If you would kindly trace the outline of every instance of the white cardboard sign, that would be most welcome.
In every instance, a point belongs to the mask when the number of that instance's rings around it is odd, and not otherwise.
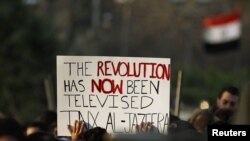
[[[105,128],[110,133],[133,133],[135,130],[135,125],[144,122],[153,122],[153,125],[158,128],[161,133],[166,133],[169,120],[170,98],[170,58],[150,58],[128,57],[111,57],[89,56],[57,56],[57,103],[58,125],[58,136],[70,136],[66,125],[73,124],[75,120],[80,120],[87,123],[86,128],[101,127]]]

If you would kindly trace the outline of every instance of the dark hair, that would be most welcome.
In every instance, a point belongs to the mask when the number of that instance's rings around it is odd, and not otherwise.
[[[237,88],[233,86],[228,86],[223,88],[222,88],[219,93],[217,97],[218,98],[220,99],[221,98],[223,93],[227,91],[228,92],[233,95],[238,96],[239,96],[239,92],[238,88]]]
[[[15,138],[19,141],[23,141],[25,137],[22,126],[13,118],[11,117],[0,117],[0,136],[10,136]]]
[[[46,132],[36,132],[38,133],[34,133],[28,136],[26,140],[27,141],[58,141],[54,136]]]
[[[32,123],[28,123],[26,127],[26,129],[30,127],[34,127],[39,129],[41,131],[48,131],[49,127],[44,123],[40,122],[30,122]]]
[[[84,141],[103,141],[103,137],[105,134],[106,133],[107,133],[105,129],[100,127],[96,127],[94,128],[89,130],[84,133],[83,138]]]
[[[38,121],[44,123],[48,125],[46,126],[51,126],[51,124],[56,123],[57,119],[57,113],[53,111],[46,111],[39,117]]]

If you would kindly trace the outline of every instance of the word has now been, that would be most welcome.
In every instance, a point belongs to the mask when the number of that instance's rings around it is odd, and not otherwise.
[[[155,92],[158,94],[159,94],[159,89],[160,85],[159,81],[153,82],[155,81],[147,80],[126,80],[125,87],[125,93],[128,94],[152,94],[150,93]],[[124,90],[123,84],[124,80],[119,80],[119,83],[116,84],[115,81],[116,80],[104,79],[105,80],[99,79],[96,81],[92,79],[91,82],[91,92],[94,93],[98,93],[113,94],[119,92],[117,93],[123,94]],[[85,91],[85,87],[83,83],[83,80],[78,80],[78,82],[75,82],[75,80],[64,80],[64,92],[83,92]]]
[[[137,63],[123,62],[119,62],[115,65],[113,61],[97,61],[97,76],[118,76],[130,78],[132,77],[136,78],[140,77],[142,78],[159,79],[163,79],[170,80],[170,63],[167,67],[165,64],[151,63]],[[106,78],[107,79],[97,79],[99,80],[91,79],[91,92],[95,94],[95,89],[100,93],[110,94],[111,93],[117,93],[123,94],[123,90],[124,82],[123,80],[114,80]],[[126,83],[126,93],[129,94],[133,93],[136,94],[146,94],[151,93],[153,87],[158,94],[159,80],[156,85],[153,81],[143,80],[128,80],[124,83]],[[94,62],[65,62],[68,66],[68,73],[70,77],[73,71],[78,75],[85,76],[92,76],[91,72],[87,72],[89,64],[90,65]],[[83,80],[79,80],[76,83],[75,80],[64,80],[64,84],[65,92],[68,91],[84,92],[85,88],[83,84]],[[147,86],[151,89],[147,92],[142,88],[146,88]]]

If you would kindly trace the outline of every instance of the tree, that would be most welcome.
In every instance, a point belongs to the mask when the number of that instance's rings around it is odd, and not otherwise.
[[[45,99],[43,81],[47,76],[55,71],[55,56],[57,49],[57,43],[55,39],[55,35],[50,25],[42,20],[42,19],[34,15],[34,12],[20,0],[1,0],[0,5],[0,63],[1,67],[0,72],[0,85],[1,83],[0,92],[1,92],[0,99],[0,111],[7,113],[18,115],[22,119],[28,119],[32,118],[41,111],[46,110],[46,103]],[[30,115],[31,112],[34,115]]]

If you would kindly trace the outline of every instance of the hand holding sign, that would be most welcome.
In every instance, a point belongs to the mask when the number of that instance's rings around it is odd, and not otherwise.
[[[84,127],[85,123],[77,120],[75,120],[74,126],[70,125],[68,125],[68,129],[70,133],[71,137],[71,140],[74,141],[75,141],[81,138],[81,133],[82,135],[85,130],[85,125]]]
[[[151,133],[157,131],[158,134],[159,132],[159,130],[154,126],[152,122],[144,122],[146,123],[142,122],[141,123],[139,126],[137,123],[136,128],[136,133]]]
[[[148,122],[147,123],[141,122],[141,123],[139,126],[137,123],[136,128],[136,133],[142,133],[149,132],[152,128],[152,123]]]

